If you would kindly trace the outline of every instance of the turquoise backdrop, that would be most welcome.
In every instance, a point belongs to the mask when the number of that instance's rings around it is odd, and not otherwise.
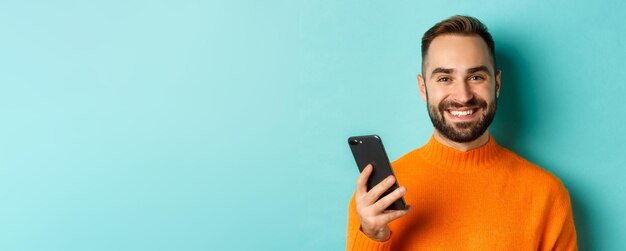
[[[415,78],[420,71],[420,37],[431,25],[454,14],[474,15],[486,23],[495,38],[499,63],[503,71],[502,96],[492,132],[498,142],[559,176],[570,191],[581,250],[626,250],[626,158],[625,107],[626,83],[626,3],[622,1],[194,1],[1,1],[0,10],[0,250],[344,250],[347,206],[358,173],[345,139],[350,136],[376,133],[382,137],[392,160],[424,144],[434,131],[419,95]]]

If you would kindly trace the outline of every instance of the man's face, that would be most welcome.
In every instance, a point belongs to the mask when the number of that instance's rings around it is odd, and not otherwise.
[[[500,71],[496,72],[486,43],[478,36],[450,35],[442,35],[435,38],[430,45],[423,66],[423,76],[418,74],[418,79],[421,96],[427,103],[430,118],[436,130],[449,139],[456,142],[470,142],[483,135],[493,120],[495,113],[500,84]]]

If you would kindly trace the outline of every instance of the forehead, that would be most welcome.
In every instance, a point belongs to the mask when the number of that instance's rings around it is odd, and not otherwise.
[[[465,35],[447,34],[436,37],[431,43],[428,49],[426,57],[424,60],[424,74],[438,67],[445,68],[452,68],[460,71],[481,65],[485,65],[493,67],[488,47],[482,38],[476,35]]]

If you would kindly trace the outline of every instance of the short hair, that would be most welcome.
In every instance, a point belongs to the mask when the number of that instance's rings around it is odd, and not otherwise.
[[[495,44],[493,39],[486,26],[481,21],[476,18],[469,16],[455,15],[436,24],[424,33],[421,46],[422,58],[422,67],[424,64],[424,59],[426,58],[429,47],[432,41],[438,36],[447,34],[470,35],[477,35],[482,38],[488,47],[495,71],[497,69],[495,55]]]

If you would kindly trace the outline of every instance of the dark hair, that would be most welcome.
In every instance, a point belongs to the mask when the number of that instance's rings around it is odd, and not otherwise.
[[[422,66],[424,63],[424,59],[426,58],[429,47],[432,41],[438,36],[446,34],[473,35],[478,35],[484,40],[490,52],[494,68],[494,70],[497,69],[495,57],[495,45],[493,39],[486,26],[479,20],[470,16],[455,15],[436,24],[423,34],[421,47],[422,57]]]

